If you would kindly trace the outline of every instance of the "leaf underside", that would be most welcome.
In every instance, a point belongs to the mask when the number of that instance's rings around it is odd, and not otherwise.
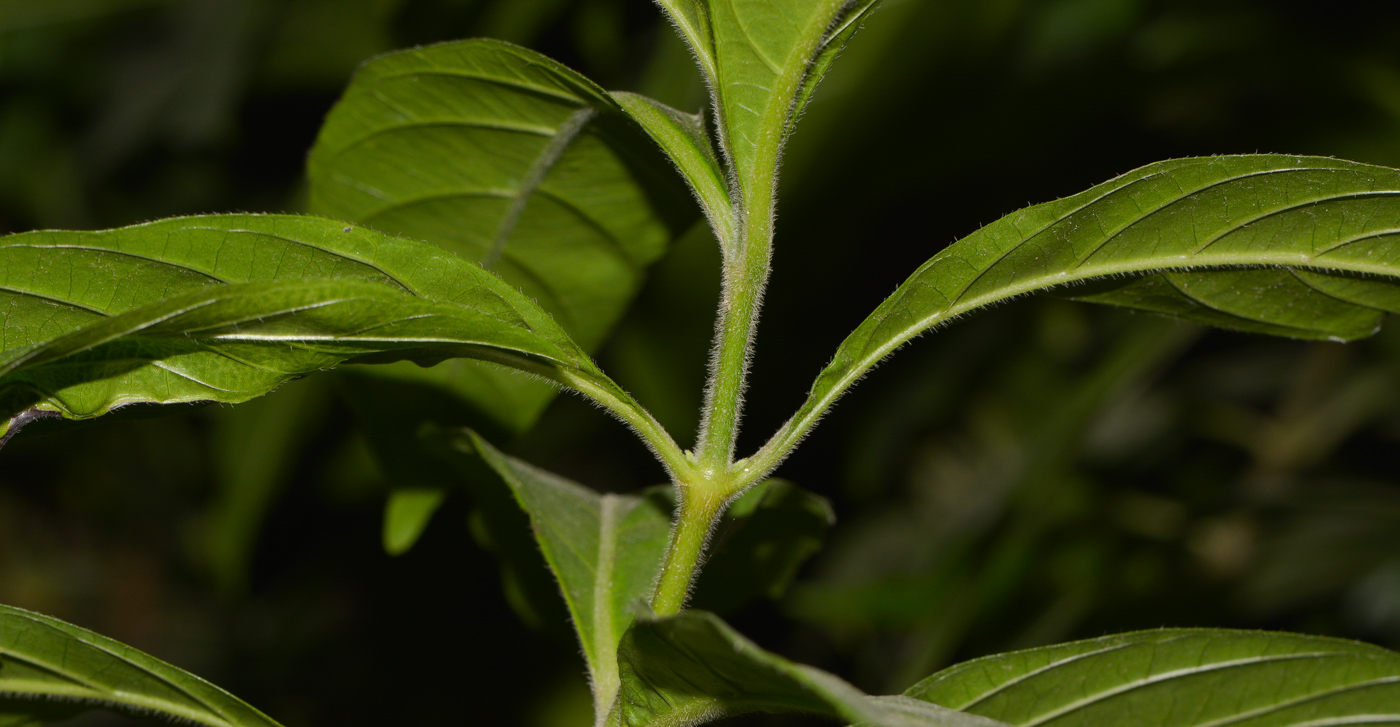
[[[926,679],[905,692],[908,696],[1025,727],[1048,724],[1062,727],[1130,724],[1145,727],[1262,727],[1382,724],[1400,724],[1400,654],[1357,642],[1290,634],[1217,630],[1168,630],[1126,634],[988,657],[957,665]]]
[[[265,394],[286,380],[353,360],[415,360],[428,363],[454,356],[483,358],[548,376],[564,370],[600,377],[590,361],[542,309],[491,273],[434,247],[319,218],[277,215],[228,215],[181,218],[99,232],[37,231],[0,238],[0,300],[6,324],[0,334],[0,422],[24,422],[35,409],[77,419],[95,417],[126,404],[207,401],[237,403]]]
[[[362,66],[324,124],[307,163],[311,212],[363,224],[385,232],[428,242],[486,266],[539,302],[587,352],[596,350],[641,285],[645,270],[696,217],[695,206],[663,154],[611,96],[577,73],[533,51],[495,40],[475,39],[391,53]],[[458,362],[438,372],[402,368],[362,370],[362,375],[411,379],[453,394],[513,434],[530,427],[556,390],[473,362]]]
[[[784,436],[791,440],[877,362],[917,335],[977,309],[1024,294],[1053,288],[1074,299],[1139,309],[1231,329],[1306,339],[1351,340],[1374,334],[1384,314],[1400,310],[1400,171],[1328,158],[1254,155],[1175,160],[1152,164],[1077,195],[1010,214],[955,243],[924,264],[843,342]]]
[[[522,509],[528,514],[539,546],[562,591],[589,668],[596,701],[604,705],[610,703],[619,685],[615,649],[650,592],[664,555],[670,523],[669,514],[657,499],[597,492],[502,454],[481,436],[471,433],[469,444],[508,485]]]
[[[132,715],[158,715],[170,720],[216,727],[277,727],[277,723],[233,696],[199,678],[127,646],[59,620],[7,606],[0,606],[0,725],[13,726],[37,724],[70,717],[96,706]]]
[[[613,727],[680,727],[751,712],[806,712],[874,727],[995,727],[999,722],[900,697],[869,697],[834,675],[789,661],[756,646],[711,613],[691,609],[668,619],[638,621],[625,637],[619,651],[623,687],[607,724]]]
[[[770,184],[780,146],[835,56],[876,2],[872,0],[659,0],[662,6],[694,53],[711,88],[719,118],[720,134],[738,183],[751,195]]]
[[[443,441],[450,454],[476,454],[501,477],[528,518],[539,548],[563,595],[588,664],[600,720],[615,700],[619,684],[618,645],[651,596],[665,551],[675,497],[671,486],[650,488],[639,495],[602,494],[503,454],[480,435],[468,431],[448,433]],[[827,501],[786,481],[770,480],[759,484],[733,505],[719,523],[709,569],[728,577],[726,582],[700,580],[700,600],[733,609],[759,597],[780,596],[798,567],[815,551],[833,518]],[[456,456],[463,463],[476,458]]]

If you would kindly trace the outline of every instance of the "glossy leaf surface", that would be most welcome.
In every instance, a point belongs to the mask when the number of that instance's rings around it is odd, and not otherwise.
[[[0,695],[0,725],[28,725],[68,717],[97,706],[129,714],[152,714],[183,722],[216,727],[275,727],[277,723],[233,696],[199,678],[116,641],[52,618],[11,607],[0,605]]]
[[[592,363],[542,309],[491,273],[434,247],[319,218],[288,216],[231,215],[182,218],[99,232],[39,231],[0,238],[0,291],[6,324],[0,342],[0,405],[7,423],[29,411],[58,412],[69,418],[90,418],[127,404],[201,401],[240,402],[262,395],[289,379],[355,359],[432,361],[461,356],[484,358],[547,376],[575,376],[603,383]]]
[[[1075,196],[1014,213],[949,246],[922,266],[841,344],[831,364],[819,376],[804,407],[775,440],[779,447],[792,443],[843,392],[884,357],[919,334],[979,308],[1020,295],[1053,288],[1081,300],[1124,306],[1239,330],[1310,339],[1350,340],[1373,334],[1385,313],[1400,311],[1400,171],[1327,158],[1257,155],[1176,160],[1152,164]]]
[[[1022,726],[1053,724],[1062,727],[1115,724],[1166,727],[1392,724],[1400,723],[1400,654],[1352,641],[1277,633],[1213,630],[1163,630],[1120,635],[982,658],[943,670],[906,691],[908,696]]]
[[[491,269],[540,303],[587,352],[596,349],[640,286],[644,271],[695,218],[695,206],[672,167],[647,134],[612,97],[582,76],[538,53],[496,40],[478,39],[398,52],[372,60],[361,69],[327,119],[309,159],[310,208],[315,213],[365,224],[386,232],[432,243]],[[529,427],[555,393],[550,387],[475,364],[460,364],[434,374],[401,367],[392,374],[441,387],[515,432]]]
[[[668,619],[639,621],[628,633],[619,651],[623,687],[607,724],[614,727],[671,726],[691,725],[749,712],[806,712],[876,727],[994,727],[996,721],[895,697],[871,697],[831,674],[790,661],[761,649],[709,612],[690,610]]]

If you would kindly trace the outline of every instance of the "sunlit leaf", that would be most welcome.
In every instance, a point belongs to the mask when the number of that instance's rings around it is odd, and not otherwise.
[[[906,695],[950,708],[990,717],[1014,725],[1142,725],[1146,727],[1308,725],[1400,724],[1400,654],[1361,643],[1327,638],[1263,632],[1170,629],[1121,635],[981,658],[946,669],[909,689]]]
[[[619,650],[623,688],[606,724],[616,727],[668,726],[679,727],[751,712],[807,712],[875,727],[993,727],[1000,723],[981,717],[915,703],[898,697],[871,697],[831,674],[790,661],[762,649],[710,613],[693,610],[662,620],[640,619],[627,634]]]
[[[290,378],[326,369],[351,359],[435,361],[453,357],[483,358],[545,376],[586,380],[623,397],[543,310],[493,274],[434,247],[319,218],[288,216],[231,215],[182,218],[99,232],[40,231],[0,237],[0,292],[6,324],[0,342],[0,411],[8,431],[30,411],[58,412],[71,419],[91,418],[128,404],[209,401],[236,403],[265,394]]]
[[[1011,214],[944,249],[921,267],[841,344],[831,364],[820,374],[805,405],[770,445],[784,451],[830,404],[880,360],[917,335],[984,306],[1032,292],[1055,288],[1076,299],[1142,309],[1227,328],[1307,339],[1351,340],[1375,333],[1385,312],[1400,311],[1400,244],[1400,171],[1327,158],[1256,155],[1175,160],[1149,165],[1081,194]]]
[[[96,706],[132,715],[159,715],[165,719],[214,727],[276,727],[277,723],[233,696],[195,676],[123,644],[58,620],[8,606],[0,606],[0,695],[0,725],[28,725],[68,717]]]

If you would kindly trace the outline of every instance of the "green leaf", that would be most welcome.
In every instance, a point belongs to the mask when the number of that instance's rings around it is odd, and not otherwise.
[[[709,12],[708,0],[657,0],[693,53],[707,82],[714,88],[719,74],[716,58],[715,47]]]
[[[685,114],[644,96],[625,92],[612,92],[612,97],[633,119],[639,123],[666,152],[681,173],[689,182],[719,239],[724,242],[732,241],[736,234],[734,212],[726,178],[712,147],[702,116]]]
[[[537,53],[498,40],[477,39],[393,53],[372,60],[360,70],[324,124],[307,164],[312,212],[361,223],[386,232],[429,242],[481,263],[537,301],[587,351],[595,351],[639,288],[645,270],[694,219],[696,211],[664,155],[614,99],[581,75]],[[460,364],[436,375],[401,367],[392,374],[400,379],[417,377],[500,419],[499,425],[519,432],[530,426],[556,392],[552,388],[475,364]],[[664,117],[675,113],[654,103],[631,100]],[[688,171],[696,170],[694,153],[677,163]]]
[[[1172,629],[1120,635],[982,658],[951,667],[915,685],[905,694],[925,701],[1027,727],[1051,723],[1064,726],[1126,724],[1160,727],[1384,724],[1400,724],[1400,655],[1374,646],[1344,640],[1276,633],[1217,630]]]
[[[789,120],[788,131],[791,132],[794,123],[809,103],[818,85],[847,43],[867,17],[874,11],[880,0],[856,0],[846,4],[830,26],[797,97],[794,112]]]
[[[4,332],[0,342],[0,411],[7,434],[35,412],[57,412],[71,419],[91,418],[132,403],[241,402],[264,394],[291,378],[329,368],[348,360],[412,360],[432,362],[452,357],[480,358],[563,381],[621,400],[629,398],[602,375],[542,309],[490,272],[434,247],[312,217],[232,215],[182,218],[99,232],[39,231],[0,238],[0,300],[5,301]]]
[[[642,269],[665,253],[667,243],[687,227],[695,212],[665,159],[611,96],[577,73],[537,53],[501,41],[477,39],[387,54],[363,66],[327,119],[309,158],[310,206],[314,213],[361,223],[394,234],[430,242],[496,271],[536,300],[586,349],[597,345],[640,285]]]
[[[276,727],[277,723],[233,696],[195,676],[123,644],[56,619],[7,606],[0,606],[0,695],[0,725],[27,725],[69,716],[96,706],[132,715],[153,714],[180,721],[215,727]]]
[[[655,499],[600,493],[501,454],[485,439],[472,432],[471,443],[483,459],[503,478],[531,520],[539,546],[559,582],[588,664],[597,708],[600,712],[611,704],[618,688],[617,646],[651,591],[665,551],[670,522],[667,512]]]
[[[781,147],[795,119],[807,102],[837,53],[874,5],[876,0],[660,0],[664,9],[694,52],[712,88],[720,119],[721,138],[747,200],[771,197],[771,187]]]
[[[529,516],[521,507],[510,488],[482,457],[478,456],[473,439],[461,429],[445,429],[429,426],[422,431],[417,451],[447,468],[452,474],[451,483],[468,491],[472,507],[468,519],[470,532],[478,545],[497,557],[501,570],[501,587],[506,601],[528,626],[560,638],[565,643],[576,638],[570,628],[571,618],[565,602],[560,597],[560,587],[547,562],[535,537]]]
[[[753,601],[762,598],[775,600],[781,597],[795,578],[801,565],[821,548],[828,530],[835,521],[834,512],[826,499],[786,481],[771,478],[752,488],[728,508],[711,538],[710,554],[695,586],[694,607],[719,613],[733,612]]]
[[[447,493],[443,489],[431,488],[402,488],[391,491],[385,511],[382,536],[384,548],[391,555],[400,555],[407,552],[418,540],[433,516],[444,502]]]
[[[1375,333],[1385,312],[1400,311],[1400,245],[1400,171],[1328,158],[1254,155],[1175,160],[1150,165],[1074,196],[1011,214],[952,244],[922,266],[842,343],[834,358],[817,379],[804,406],[765,449],[765,465],[773,454],[786,452],[832,403],[881,359],[921,333],[977,309],[1027,293],[1056,288],[1076,299],[1137,308],[1232,329],[1309,339],[1351,340]]]
[[[443,44],[385,55],[364,65],[328,117],[308,161],[311,211],[434,244],[485,265],[538,301],[588,353],[596,350],[642,284],[644,271],[694,219],[695,209],[658,146],[672,155],[717,225],[733,226],[724,180],[697,119],[631,93],[612,97],[581,75],[537,53],[501,41],[482,39]],[[502,440],[531,428],[557,389],[474,362],[457,360],[428,369],[399,365],[360,370],[355,385],[343,389],[356,412],[377,411],[374,422],[360,417],[388,476],[400,487],[444,486],[415,461],[422,457],[388,455],[411,450],[420,425],[472,426]],[[402,407],[386,412],[371,400],[407,386],[431,391],[438,400],[430,409]]]
[[[794,663],[758,647],[711,613],[691,610],[663,620],[640,619],[624,638],[618,654],[623,686],[607,722],[611,727],[679,727],[752,712],[807,712],[875,727],[994,727],[998,722],[897,697],[870,697],[833,675],[805,665]]]

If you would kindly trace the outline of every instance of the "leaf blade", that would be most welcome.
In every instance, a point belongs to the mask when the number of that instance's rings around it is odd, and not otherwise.
[[[680,167],[703,200],[715,203],[714,170],[677,112],[630,94],[624,105],[582,75],[534,51],[493,39],[472,39],[391,53],[369,61],[355,76],[319,134],[307,163],[311,211],[430,243],[479,262],[539,302],[587,352],[595,352],[641,286],[646,270],[695,219],[696,208],[673,172]],[[361,383],[345,392],[352,400],[379,395],[377,390],[413,384],[435,391],[456,410],[428,415],[405,411],[396,414],[409,436],[426,422],[441,426],[469,425],[507,437],[529,430],[558,391],[544,383],[507,374],[490,365],[461,361],[429,371],[405,366],[360,370]],[[380,462],[394,480],[406,477],[392,461]],[[663,153],[679,154],[674,168]],[[357,411],[370,404],[354,400]]]
[[[95,705],[128,713],[154,712],[173,719],[216,727],[277,727],[277,723],[237,698],[199,678],[123,644],[56,619],[8,606],[0,607],[0,692],[17,701],[0,701],[0,719],[13,717],[21,725],[32,713],[48,719],[54,706],[46,700],[76,701],[73,712]]]
[[[1373,333],[1383,313],[1400,310],[1394,282],[1400,272],[1393,239],[1400,235],[1400,171],[1328,158],[1253,155],[1175,160],[1150,165],[1073,196],[1013,213],[954,243],[924,264],[842,343],[832,361],[819,375],[805,404],[764,449],[763,463],[789,448],[839,396],[882,359],[919,334],[979,308],[1033,292],[1103,279],[1111,282],[1068,291],[1070,297],[1166,313],[1207,324],[1295,337],[1349,340]]]
[[[665,550],[670,523],[668,515],[651,499],[599,493],[505,455],[472,431],[471,446],[506,482],[522,509],[528,514],[540,547],[559,584],[584,651],[599,715],[611,704],[619,686],[617,646],[634,618],[635,608],[649,596]]]
[[[808,712],[877,727],[994,727],[999,722],[946,709],[927,710],[899,698],[870,697],[831,674],[793,662],[761,649],[709,612],[689,610],[671,618],[639,620],[628,633],[619,651],[624,685],[607,723],[613,727],[678,726],[752,712]]]
[[[1163,630],[1127,634],[993,656],[954,666],[915,685],[905,694],[923,700],[992,717],[1014,725],[1065,724],[1101,724],[1133,714],[1134,723],[1165,727],[1180,725],[1226,725],[1387,723],[1400,722],[1400,655],[1373,646],[1338,639],[1259,632],[1194,629]]]
[[[732,243],[737,233],[734,211],[725,174],[711,147],[702,117],[685,114],[646,97],[626,92],[612,92],[611,96],[666,152],[689,183],[722,244]]]
[[[386,232],[429,242],[487,266],[539,302],[585,350],[595,350],[641,284],[641,273],[694,218],[695,211],[664,157],[611,96],[581,75],[538,53],[494,39],[473,39],[388,54],[365,64],[328,117],[307,162],[312,212],[366,224]]]
[[[431,361],[464,354],[547,376],[576,377],[579,387],[599,386],[608,398],[627,396],[602,378],[588,358],[541,308],[491,273],[437,248],[318,218],[277,215],[226,215],[173,219],[99,232],[39,231],[0,238],[0,296],[8,306],[0,339],[0,392],[8,432],[34,409],[86,419],[135,402],[242,401],[261,395],[290,378],[366,357]]]

